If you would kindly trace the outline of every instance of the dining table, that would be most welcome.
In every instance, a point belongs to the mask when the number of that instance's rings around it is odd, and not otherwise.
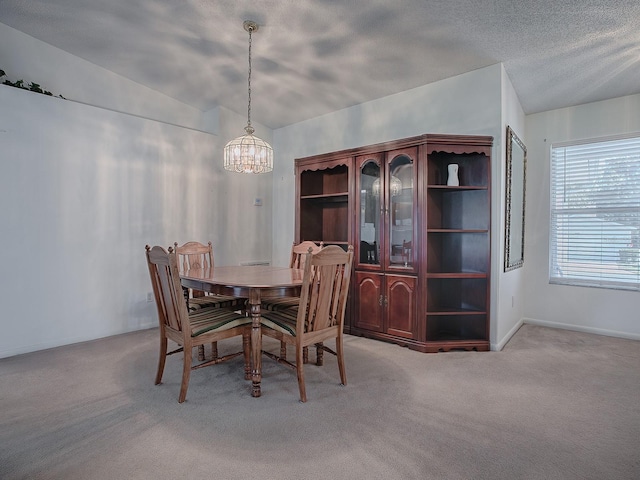
[[[264,298],[286,296],[299,296],[303,280],[304,271],[299,269],[262,265],[216,266],[214,268],[192,268],[180,274],[182,287],[217,294],[224,294],[248,299],[250,314],[252,318],[251,333],[251,395],[256,398],[261,396],[262,365],[261,361],[262,349],[261,318],[261,300]]]

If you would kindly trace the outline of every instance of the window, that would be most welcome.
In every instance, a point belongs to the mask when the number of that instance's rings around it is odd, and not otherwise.
[[[578,143],[553,144],[551,150],[550,282],[554,283],[622,289],[640,290],[640,135],[586,141]]]

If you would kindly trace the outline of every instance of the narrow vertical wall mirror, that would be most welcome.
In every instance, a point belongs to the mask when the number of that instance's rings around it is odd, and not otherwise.
[[[526,148],[512,129],[508,125],[507,130],[506,171],[506,195],[505,210],[506,214],[505,227],[505,255],[504,272],[509,271],[523,266],[524,260],[524,238],[525,216],[526,158]]]

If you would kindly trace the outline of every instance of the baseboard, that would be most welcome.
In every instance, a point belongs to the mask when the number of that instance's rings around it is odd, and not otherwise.
[[[500,342],[491,344],[491,351],[501,351],[504,347],[520,328],[524,323],[521,318],[516,324],[503,338]]]
[[[84,336],[72,337],[60,339],[28,345],[22,345],[16,348],[0,350],[0,359],[28,353],[80,343],[132,332],[157,327],[157,322],[146,322],[139,325],[135,328],[125,329],[102,334],[95,336]]]
[[[635,334],[631,333],[584,326],[580,325],[568,324],[529,318],[524,318],[523,323],[528,324],[562,329],[607,336],[635,340],[640,340],[640,334]]]

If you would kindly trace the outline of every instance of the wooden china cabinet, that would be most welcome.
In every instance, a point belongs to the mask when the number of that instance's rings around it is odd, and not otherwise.
[[[354,270],[345,330],[349,333],[392,342],[424,352],[447,351],[453,349],[489,350],[490,218],[490,164],[492,137],[426,134],[421,136],[296,160],[296,241],[310,240],[327,244],[353,245],[355,250]],[[447,185],[449,164],[458,164],[458,185]]]

